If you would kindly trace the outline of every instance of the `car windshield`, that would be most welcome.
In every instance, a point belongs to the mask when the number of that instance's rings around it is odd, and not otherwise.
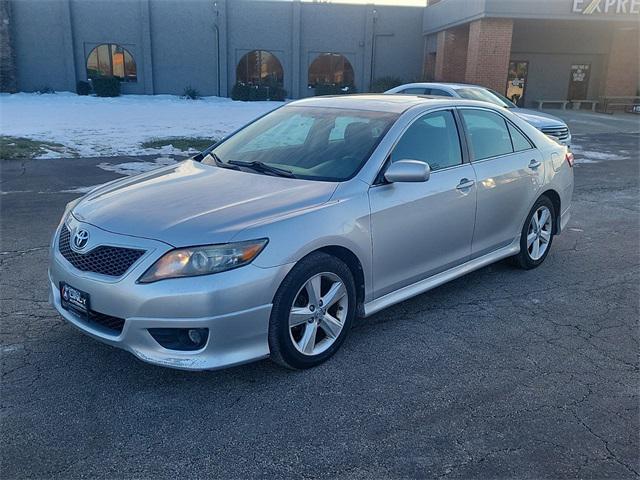
[[[467,87],[455,89],[462,99],[476,100],[488,102],[506,108],[514,108],[517,106],[504,96],[492,90],[475,87]]]
[[[321,107],[287,106],[272,112],[245,127],[215,147],[203,161],[205,164],[245,168],[265,174],[287,174],[298,178],[329,181],[343,181],[355,176],[384,135],[397,118],[397,114],[382,112]]]

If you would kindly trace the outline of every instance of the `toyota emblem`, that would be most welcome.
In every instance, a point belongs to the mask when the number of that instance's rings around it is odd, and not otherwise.
[[[89,237],[89,231],[82,229],[78,229],[74,235],[73,240],[73,246],[79,250],[83,249],[87,245]]]

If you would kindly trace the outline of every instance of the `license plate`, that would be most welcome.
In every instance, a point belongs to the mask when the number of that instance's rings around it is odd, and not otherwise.
[[[61,283],[60,288],[61,300],[61,304],[64,309],[71,309],[84,316],[88,316],[89,312],[89,294],[73,287],[65,283]]]

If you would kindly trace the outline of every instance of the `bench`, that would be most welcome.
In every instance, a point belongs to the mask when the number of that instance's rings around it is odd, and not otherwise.
[[[566,110],[566,107],[569,102],[568,100],[535,100],[538,105],[538,110],[541,110],[542,108],[545,103],[550,104],[560,104],[562,109],[562,110]]]
[[[604,96],[601,103],[602,107],[602,111],[605,113],[609,113],[609,110],[613,110],[617,107],[622,107],[623,110],[625,110],[640,102],[640,97],[636,96]]]
[[[595,112],[597,106],[599,102],[595,100],[571,100],[573,110],[580,110],[583,103],[592,105],[591,106],[591,111]]]

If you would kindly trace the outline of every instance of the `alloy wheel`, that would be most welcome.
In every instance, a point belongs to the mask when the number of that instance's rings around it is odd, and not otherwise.
[[[343,281],[336,274],[329,272],[324,272],[315,275],[306,281],[296,295],[289,316],[289,332],[294,346],[302,354],[311,356],[320,354],[328,349],[336,341],[343,329],[348,310],[348,293]]]
[[[552,233],[552,214],[548,207],[543,205],[535,211],[530,220],[527,236],[527,248],[529,256],[532,260],[536,261],[543,257],[548,248]]]

